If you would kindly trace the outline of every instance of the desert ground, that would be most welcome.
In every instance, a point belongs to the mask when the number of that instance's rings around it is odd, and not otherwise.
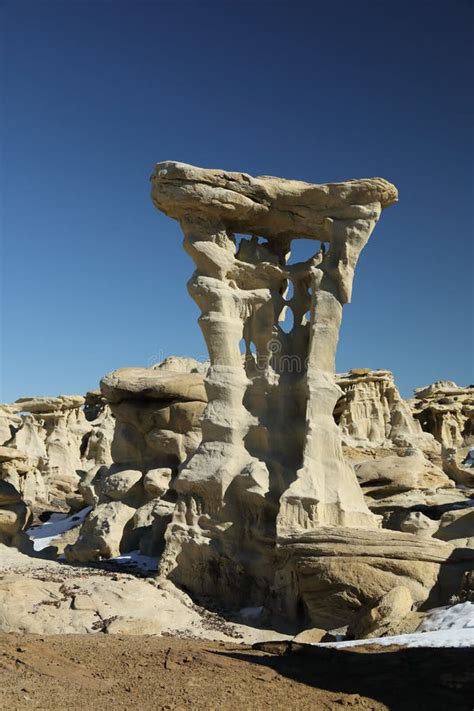
[[[188,639],[107,635],[64,635],[54,636],[3,634],[0,638],[0,696],[2,708],[14,711],[22,709],[63,709],[148,708],[178,711],[197,709],[207,711],[225,709],[333,709],[346,708],[379,711],[430,711],[451,709],[471,711],[474,697],[474,673],[472,649],[381,649],[367,647],[362,651],[346,651],[317,648],[284,654],[284,645],[273,654],[244,645]]]

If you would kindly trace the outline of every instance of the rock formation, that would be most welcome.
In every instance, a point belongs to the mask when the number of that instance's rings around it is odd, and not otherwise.
[[[8,481],[0,479],[0,544],[11,545],[15,542],[15,538],[28,526],[31,520],[31,513],[28,507],[23,500],[19,491]],[[9,455],[4,447],[0,447],[0,459],[3,463]]]
[[[342,624],[362,605],[379,598],[402,578],[418,604],[428,597],[439,575],[440,565],[450,557],[453,548],[408,534],[377,531],[380,521],[368,508],[352,467],[344,460],[340,434],[332,414],[342,391],[335,382],[334,363],[343,305],[350,300],[354,270],[360,253],[385,207],[397,201],[396,188],[380,178],[321,185],[198,168],[176,162],[159,163],[152,178],[152,197],[156,207],[182,224],[185,248],[197,266],[187,288],[201,310],[200,323],[209,351],[210,365],[206,378],[208,402],[202,421],[202,442],[190,460],[182,466],[173,487],[179,497],[169,528],[160,572],[199,595],[211,594],[233,605],[255,604],[273,595],[274,605],[296,615],[303,611],[316,625],[324,627],[330,615]],[[291,242],[300,238],[315,240],[314,256],[303,263],[291,264]],[[411,420],[415,436],[424,437],[408,412],[399,402],[392,430]],[[349,596],[338,593],[348,573],[360,582]],[[239,347],[242,340],[246,351],[243,362]],[[288,329],[287,314],[292,313],[293,326]]]
[[[202,374],[203,365],[191,359],[170,358],[154,369],[138,368],[123,368],[106,375],[101,382],[102,397],[106,400],[115,419],[115,428],[111,450],[113,464],[109,467],[94,467],[79,485],[79,490],[87,503],[95,507],[83,526],[77,542],[66,549],[66,554],[70,560],[92,560],[112,557],[124,552],[139,549],[146,554],[159,554],[163,546],[165,529],[170,520],[176,497],[172,487],[178,468],[196,449],[201,439],[200,420],[207,401]]]
[[[474,486],[474,385],[464,388],[457,386],[453,381],[439,381],[429,386],[415,390],[415,396],[411,403],[414,417],[420,422],[424,431],[430,433],[440,444],[442,448],[443,468],[453,480],[460,484]]]
[[[426,451],[435,452],[442,450],[432,435],[424,432],[418,420],[414,419],[410,404],[402,399],[390,371],[359,368],[336,376],[336,382],[344,393],[335,405],[334,416],[342,432],[343,442],[346,447],[354,446],[385,447],[416,447]]]
[[[46,397],[22,398],[11,404],[1,406],[0,417],[3,445],[10,450],[10,455],[0,463],[0,478],[13,484],[27,503],[34,507],[41,508],[47,505],[65,508],[68,497],[74,497],[81,479],[90,468],[111,463],[110,446],[114,423],[107,406],[96,402],[94,410],[89,409],[89,420],[84,405],[89,401],[81,396]],[[76,506],[85,505],[80,496]],[[92,395],[88,394],[90,404]]]
[[[380,178],[323,185],[203,169],[170,162],[159,164],[152,179],[154,205],[180,222],[185,236],[184,245],[197,267],[187,287],[201,310],[199,322],[209,349],[209,363],[173,357],[153,368],[122,368],[103,377],[100,391],[69,397],[23,399],[0,409],[0,432],[7,446],[0,462],[0,483],[11,488],[0,493],[0,542],[11,544],[30,516],[26,502],[66,500],[71,507],[92,506],[77,540],[64,549],[69,561],[108,558],[137,549],[148,555],[161,555],[160,580],[168,578],[198,598],[208,596],[230,608],[263,606],[271,612],[318,627],[318,633],[348,624],[370,635],[396,628],[398,611],[403,609],[404,625],[414,625],[421,606],[445,603],[460,587],[474,556],[469,490],[472,464],[472,389],[441,382],[418,391],[412,402],[402,400],[389,371],[358,369],[336,376],[334,363],[343,305],[349,301],[357,261],[384,208],[397,200],[396,188]],[[291,261],[292,242],[300,238],[314,241],[314,256],[299,264]]]

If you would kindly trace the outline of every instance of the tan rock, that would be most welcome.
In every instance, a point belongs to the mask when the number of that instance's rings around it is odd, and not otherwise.
[[[430,462],[420,450],[407,449],[404,456],[391,455],[378,460],[366,461],[355,465],[356,474],[359,482],[363,488],[366,495],[381,497],[415,489],[428,489],[432,490],[444,487],[453,488],[453,483],[441,469]]]
[[[65,547],[65,555],[68,560],[86,561],[114,557],[120,554],[120,545],[126,525],[130,522],[135,514],[135,510],[122,502],[115,501],[101,504],[91,512],[81,528],[81,532],[77,541],[74,545]]]
[[[363,369],[353,369],[348,373],[336,375],[336,381],[343,393],[336,404],[334,416],[342,432],[345,446],[359,447],[364,446],[416,446],[424,451],[439,450],[439,445],[431,435],[424,433],[419,422],[413,416],[410,404],[402,399],[390,371]]]
[[[298,634],[293,638],[292,642],[298,644],[316,644],[324,641],[328,641],[328,630],[315,627],[303,631]]]
[[[409,512],[401,522],[400,529],[403,532],[410,533],[424,537],[430,537],[437,531],[439,524],[438,522],[431,519],[422,513],[420,512]]]
[[[85,401],[84,397],[77,395],[66,396],[61,395],[57,397],[42,397],[20,398],[10,407],[14,407],[19,412],[26,412],[38,414],[43,414],[79,408],[83,405]]]
[[[466,509],[454,510],[444,513],[440,518],[438,530],[433,534],[435,538],[449,542],[456,547],[474,549],[474,508],[468,508]]]
[[[398,626],[405,617],[412,611],[413,601],[409,588],[402,586],[396,586],[383,595],[374,605],[368,608],[362,608],[361,612],[353,622],[348,629],[348,637],[354,639],[369,637],[379,637],[392,634],[394,628]]]
[[[180,470],[174,482],[178,500],[162,563],[162,571],[197,593],[209,594],[215,586],[212,572],[218,566],[221,572],[218,594],[235,600],[250,586],[258,598],[272,585],[269,555],[275,528],[280,539],[295,530],[310,530],[324,525],[378,528],[379,520],[369,510],[351,467],[343,460],[340,434],[333,418],[334,406],[342,391],[334,382],[334,359],[343,306],[350,298],[356,262],[384,207],[397,201],[396,187],[379,178],[324,185],[198,168],[181,163],[167,162],[158,164],[152,179],[152,200],[166,214],[180,221],[185,237],[185,248],[198,267],[187,287],[201,310],[199,321],[209,350],[210,366],[205,379],[209,402],[202,416],[202,442]],[[302,237],[316,240],[314,256],[302,264],[288,264],[292,241]],[[210,542],[217,538],[215,548],[221,548],[224,537],[226,554],[217,560]],[[291,313],[294,327],[286,327],[285,318]],[[239,238],[242,233],[249,235],[249,240]]]
[[[452,546],[437,540],[394,531],[361,529],[322,528],[303,534],[296,532],[293,537],[280,540],[278,552],[280,563],[275,577],[274,594],[280,601],[280,607],[290,617],[299,615],[295,600],[300,599],[311,624],[321,628],[331,629],[353,623],[362,607],[375,605],[381,597],[396,587],[402,586],[408,589],[415,605],[419,606],[429,598],[432,606],[447,604],[451,596],[459,590],[465,571],[473,567],[474,551],[459,548],[457,557]]]
[[[427,387],[419,388],[415,391],[415,396],[411,403],[414,415],[420,422],[424,430],[431,433],[445,448],[455,448],[474,444],[474,385],[464,388],[451,381],[439,381]]]
[[[205,375],[209,367],[209,361],[202,362],[190,357],[170,356],[153,366],[154,370],[166,371],[190,373],[198,373]]]
[[[0,462],[8,462],[14,460],[27,460],[27,455],[16,448],[4,446],[0,446]]]
[[[102,493],[114,500],[120,501],[126,497],[135,485],[142,481],[142,471],[131,469],[117,471],[113,466],[102,482]]]
[[[168,489],[172,474],[172,470],[169,468],[158,468],[149,470],[145,475],[143,479],[143,485],[146,492],[151,496],[155,498],[158,498],[163,495],[166,491]]]
[[[168,371],[161,372],[157,370],[142,368],[123,368],[106,375],[101,382],[101,389],[108,402],[115,403],[132,399],[172,401],[172,400],[199,401],[207,402],[202,376],[197,373],[176,373]]]

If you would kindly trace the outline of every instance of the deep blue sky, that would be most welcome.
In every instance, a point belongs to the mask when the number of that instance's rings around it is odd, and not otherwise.
[[[399,186],[400,204],[386,210],[358,264],[352,304],[346,307],[338,357],[338,370],[364,366],[392,369],[405,396],[415,387],[444,377],[465,384],[473,380],[472,247],[472,58],[469,51],[473,3],[463,0],[394,2],[389,0],[287,1],[244,0],[151,2],[14,1],[2,2],[3,77],[6,117],[2,125],[3,345],[1,401],[9,401],[23,395],[81,392],[97,386],[101,375],[119,366],[146,365],[167,354],[205,356],[206,350],[196,320],[198,313],[185,288],[193,265],[182,249],[179,226],[156,211],[149,198],[149,178],[155,162],[169,158],[199,165],[322,182],[381,175]]]

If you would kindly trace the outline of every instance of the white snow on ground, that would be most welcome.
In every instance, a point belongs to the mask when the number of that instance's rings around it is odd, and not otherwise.
[[[125,553],[113,558],[107,559],[106,563],[113,563],[120,566],[121,565],[127,568],[132,568],[135,570],[145,573],[152,573],[157,572],[158,569],[159,557],[151,557],[143,554],[138,550],[127,553]]]
[[[340,648],[351,648],[357,646],[377,645],[384,646],[393,645],[411,647],[474,647],[474,603],[466,602],[451,606],[433,609],[426,616],[417,632],[409,634],[331,643],[321,643],[313,646]]]
[[[464,602],[452,606],[437,608],[429,611],[417,631],[420,632],[429,632],[441,630],[460,629],[474,629],[474,603],[468,602]]]
[[[67,531],[80,525],[93,508],[89,506],[76,513],[70,515],[53,513],[48,521],[40,525],[30,527],[26,532],[28,536],[33,543],[33,547],[35,551],[40,551],[49,546],[54,539]]]
[[[374,638],[350,641],[331,643],[321,643],[313,646],[340,648],[352,648],[358,646],[378,645],[383,646],[391,646],[391,645],[408,647],[412,648],[417,647],[474,647],[474,629],[455,629],[451,630],[443,630],[428,632],[420,632],[389,637]]]

